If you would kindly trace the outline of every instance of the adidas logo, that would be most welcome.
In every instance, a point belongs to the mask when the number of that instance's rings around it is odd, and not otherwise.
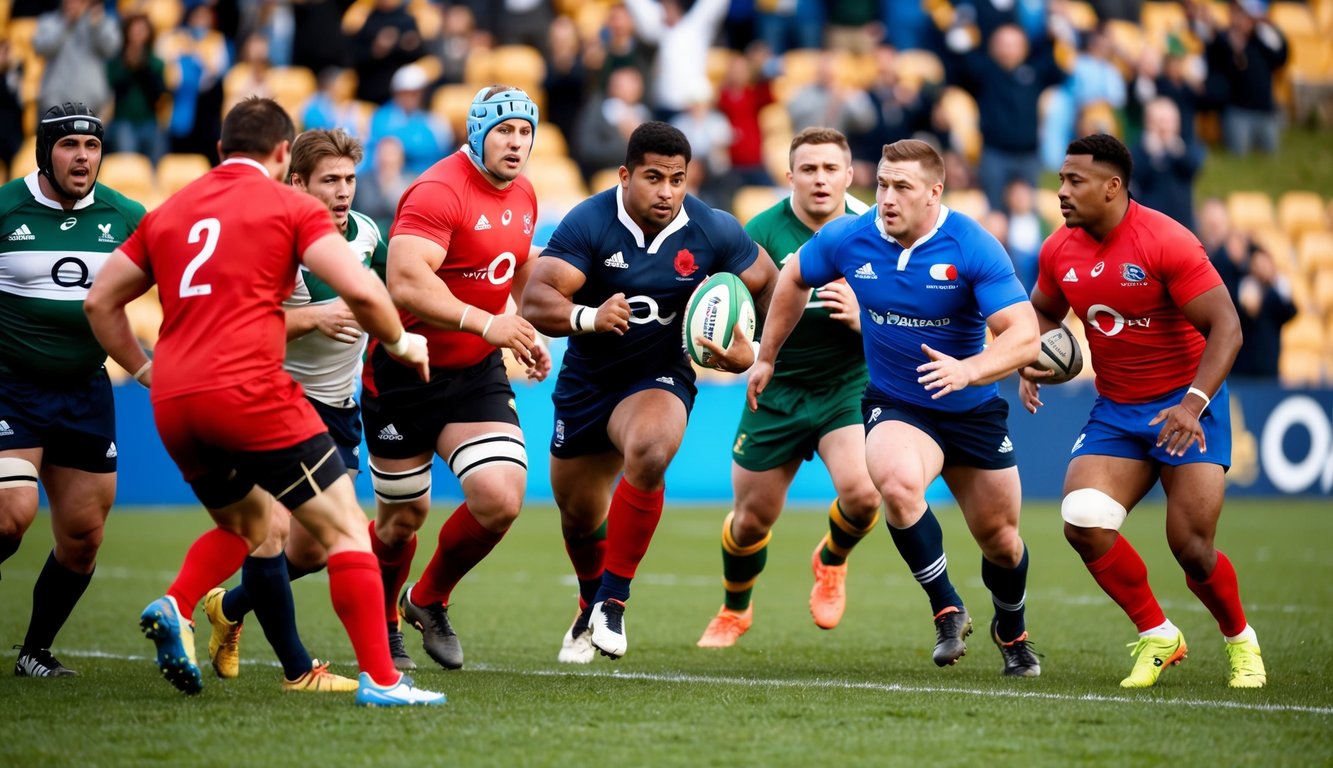
[[[31,241],[36,239],[34,235],[26,224],[22,224],[7,237],[8,241]]]
[[[1062,282],[1077,282],[1079,281],[1076,274],[1074,269],[1071,267],[1065,275],[1062,280]]]
[[[490,230],[492,226],[485,214],[481,214],[474,227],[474,231]]]
[[[398,432],[393,424],[389,424],[379,432],[379,439],[391,441],[401,441],[405,438]]]
[[[13,435],[14,431],[6,421],[0,418],[0,436],[4,436]]]
[[[669,376],[657,377],[656,381],[670,386],[674,386],[674,378]]]
[[[878,407],[872,408],[872,410],[868,421],[872,423],[878,420],[882,413],[882,408]]]
[[[868,262],[854,271],[854,277],[862,279],[877,279],[877,275],[873,270],[870,263]]]
[[[105,457],[108,458],[116,458],[118,454],[115,444],[112,442],[106,452]]]
[[[1077,437],[1076,441],[1071,449],[1071,454],[1077,452],[1083,445],[1087,433],[1082,433]]]
[[[626,269],[630,266],[625,261],[622,252],[618,251],[604,261],[604,266],[620,269]]]
[[[1007,454],[1013,452],[1013,445],[1008,435],[1006,435],[998,449],[998,452],[1002,454]]]

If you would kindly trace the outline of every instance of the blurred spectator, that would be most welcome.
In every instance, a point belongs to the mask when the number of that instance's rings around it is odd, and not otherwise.
[[[1180,113],[1181,135],[1188,143],[1196,139],[1196,118],[1203,99],[1203,83],[1202,60],[1191,56],[1178,36],[1170,35],[1165,56],[1153,46],[1145,46],[1128,91],[1127,113],[1128,117],[1127,139],[1130,131],[1136,132],[1141,129],[1144,109],[1147,103],[1160,96],[1172,99]]]
[[[351,98],[351,84],[344,85],[344,74],[347,70],[331,67],[320,72],[318,79],[318,90],[302,110],[299,123],[303,130],[341,128],[364,144],[367,140],[369,127],[361,109]]]
[[[415,64],[408,64],[396,72],[391,80],[392,99],[377,110],[372,117],[370,128],[370,143],[372,150],[384,137],[394,137],[401,143],[406,173],[414,177],[420,174],[450,151],[453,140],[452,130],[448,124],[439,120],[424,109],[425,90],[429,83],[429,77],[421,67]],[[367,159],[366,164],[373,162],[373,156]]]
[[[115,99],[114,119],[106,127],[106,137],[110,152],[136,152],[148,156],[155,164],[166,151],[166,136],[158,120],[157,105],[166,90],[163,61],[154,54],[155,32],[146,14],[131,14],[122,19],[123,48],[121,55],[107,64],[108,79]]]
[[[1279,139],[1279,117],[1274,95],[1274,76],[1287,61],[1288,49],[1286,39],[1265,17],[1267,4],[1258,0],[1241,0],[1230,4],[1229,25],[1225,31],[1210,25],[1213,18],[1206,8],[1197,15],[1203,40],[1207,40],[1208,94],[1214,102],[1221,105],[1223,137],[1228,150],[1239,155],[1248,154],[1253,147],[1270,154],[1277,151]]]
[[[1297,309],[1293,302],[1291,286],[1287,279],[1278,273],[1272,254],[1261,248],[1253,248],[1250,254],[1248,274],[1241,278],[1236,302],[1244,341],[1230,372],[1235,376],[1275,378],[1278,374],[1281,349],[1281,327],[1296,317]]]
[[[392,95],[390,83],[395,74],[405,65],[414,62],[423,55],[423,43],[415,20],[406,8],[406,0],[374,0],[374,5],[360,30],[350,40],[350,52],[358,78],[357,99],[379,104],[385,103]]]
[[[1014,265],[1016,273],[1022,283],[1029,291],[1035,286],[1038,270],[1038,258],[1042,244],[1050,233],[1050,229],[1037,212],[1034,188],[1023,179],[1015,179],[1006,186],[1004,200],[1008,218],[1006,237],[1002,240]]]
[[[922,0],[881,0],[881,20],[885,29],[884,41],[898,50],[927,49],[934,48],[938,32]]]
[[[594,97],[584,106],[577,131],[578,162],[586,178],[590,179],[598,171],[609,168],[616,168],[623,164],[629,136],[635,128],[652,118],[651,112],[642,101],[644,88],[642,75],[634,67],[624,67],[612,73],[604,96]]]
[[[101,0],[63,0],[59,10],[40,15],[32,42],[34,51],[46,60],[38,100],[38,114],[53,105],[68,102],[81,102],[98,115],[106,115],[112,95],[106,72],[107,62],[119,53],[121,42],[121,31],[115,19],[107,15]]]
[[[799,88],[788,100],[787,107],[791,119],[793,133],[808,127],[825,127],[834,129],[848,136],[865,132],[874,126],[876,118],[874,106],[866,92],[840,78],[837,71],[837,59],[835,53],[824,51],[818,56],[815,80]]]
[[[239,73],[244,78],[232,78],[236,81],[222,110],[224,115],[235,105],[250,95],[272,98],[274,93],[269,81],[271,72],[270,49],[268,39],[259,33],[252,33],[241,43],[238,56]]]
[[[639,42],[634,30],[634,22],[625,6],[619,4],[610,6],[607,12],[606,22],[595,39],[589,41],[585,58],[585,67],[588,71],[597,73],[597,90],[605,93],[612,72],[623,67],[632,67],[639,70],[645,83],[649,77],[651,51]]]
[[[231,62],[225,37],[214,28],[216,18],[213,5],[199,2],[188,10],[183,26],[163,35],[158,45],[168,72],[167,81],[177,83],[172,93],[172,110],[168,128],[170,152],[204,154],[215,165],[218,161],[217,147],[220,131],[223,95],[222,79]]]
[[[4,163],[8,172],[12,172],[12,161],[22,145],[24,135],[22,122],[23,116],[23,106],[21,98],[21,87],[23,76],[22,62],[11,58],[9,39],[0,38],[0,162]]]
[[[1142,14],[1143,0],[1090,0],[1090,4],[1097,13],[1097,18],[1104,21],[1112,19],[1139,23]]]
[[[1197,219],[1197,228],[1196,233],[1210,258],[1223,247],[1230,230],[1230,222],[1226,204],[1220,197],[1208,197],[1200,204]]]
[[[1193,186],[1205,160],[1205,151],[1198,144],[1186,141],[1181,134],[1179,112],[1173,101],[1165,97],[1158,97],[1147,104],[1143,134],[1140,141],[1133,149],[1133,175],[1131,190],[1140,203],[1164,213],[1191,230],[1195,229],[1193,198]]]
[[[268,60],[273,67],[286,67],[292,64],[294,26],[293,11],[291,7],[292,0],[239,0],[240,18],[238,29],[238,38],[243,40],[255,34],[261,35],[266,40],[268,47]]]
[[[792,49],[817,49],[821,47],[824,18],[824,0],[771,0],[767,2],[756,3],[755,34],[777,57]]]
[[[568,142],[572,142],[576,129],[579,110],[587,99],[586,88],[587,78],[583,67],[581,45],[576,24],[567,16],[560,16],[552,22],[549,31],[550,38],[546,60],[546,74],[542,85],[546,96],[546,108],[542,121],[556,125]]]
[[[425,52],[439,59],[441,66],[441,72],[438,80],[439,84],[455,84],[464,82],[467,59],[474,48],[474,39],[477,35],[475,17],[470,7],[462,4],[449,5],[444,9],[440,35],[425,42]]]
[[[476,17],[478,27],[490,38],[489,45],[528,45],[545,54],[547,50],[548,30],[554,17],[551,0],[467,0]]]
[[[929,130],[930,104],[917,86],[903,81],[899,78],[897,53],[891,46],[881,45],[876,48],[873,56],[876,76],[867,93],[875,115],[875,121],[867,131],[848,135],[852,151],[855,187],[866,188],[875,186],[874,176],[885,144],[913,137],[919,132]]]
[[[1063,88],[1054,90],[1047,99],[1041,133],[1043,164],[1048,168],[1058,168],[1063,161],[1066,147],[1076,136],[1090,135],[1087,131],[1076,131],[1077,118],[1095,103],[1105,105],[1117,112],[1123,111],[1127,101],[1126,81],[1115,61],[1115,53],[1112,40],[1100,26],[1083,36],[1083,47],[1075,57],[1072,71]],[[1117,125],[1108,130],[1094,131],[1122,135]]]
[[[292,8],[293,20],[292,65],[305,67],[314,72],[322,72],[331,67],[342,69],[350,67],[351,63],[347,42],[342,30],[342,17],[354,0],[294,0]]]
[[[355,204],[356,209],[373,219],[384,233],[389,233],[400,197],[412,180],[405,170],[402,144],[396,137],[386,136],[370,147],[374,158],[369,171],[359,175],[357,181]]]
[[[699,92],[701,83],[708,84],[706,68],[708,50],[717,33],[727,9],[728,0],[695,0],[687,11],[682,0],[624,0],[633,19],[636,33],[642,41],[657,46],[652,75],[651,102],[658,119],[667,120],[688,106],[691,96]]]
[[[730,148],[733,137],[730,123],[724,115],[714,108],[714,101],[711,87],[705,83],[690,99],[688,108],[672,119],[671,124],[680,129],[690,143],[692,158],[690,176],[696,175],[696,168],[703,171],[702,177],[698,179],[703,197],[716,207],[716,203],[721,202],[725,208],[739,185],[730,176]]]
[[[1022,178],[1035,187],[1040,169],[1038,149],[1038,100],[1047,87],[1063,83],[1066,73],[1056,61],[1055,42],[1049,35],[1040,38],[1034,49],[1018,25],[1008,24],[999,27],[989,39],[987,53],[968,47],[971,38],[951,30],[951,51],[965,51],[961,58],[952,60],[964,85],[978,102],[980,128],[984,141],[978,171],[979,182],[992,208],[1002,208],[1004,187],[1013,178]]]
[[[883,40],[884,29],[879,22],[879,0],[836,0],[827,4],[825,35],[825,48],[846,51],[859,55],[869,54],[874,47]]]
[[[48,12],[56,10],[60,4],[60,0],[13,0],[10,18],[25,18],[36,17]]]
[[[729,121],[732,132],[730,159],[733,174],[741,185],[770,185],[774,183],[763,165],[763,136],[759,120],[759,111],[774,101],[769,80],[763,74],[760,63],[767,50],[763,43],[752,43],[746,55],[733,56],[729,61],[719,90],[717,108]]]

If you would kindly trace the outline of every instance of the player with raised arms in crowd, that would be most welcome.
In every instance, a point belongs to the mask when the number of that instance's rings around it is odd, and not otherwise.
[[[614,660],[627,652],[624,613],[633,579],[663,512],[665,473],[681,442],[696,392],[694,370],[681,345],[686,304],[694,289],[712,273],[729,272],[738,275],[763,311],[777,271],[731,215],[714,210],[686,193],[686,168],[692,153],[686,136],[665,122],[649,121],[631,133],[619,184],[580,203],[557,225],[522,298],[521,311],[543,334],[570,337],[554,393],[555,424],[551,447],[551,485],[560,512],[565,545],[580,585],[579,613],[564,638],[558,659],[575,663],[590,663],[597,649]],[[732,343],[727,351],[705,339],[714,367],[731,373],[747,370],[754,359],[751,343]]]
[[[724,521],[721,538],[725,601],[698,642],[700,648],[732,647],[753,621],[752,590],[766,563],[772,528],[782,511],[787,491],[802,463],[818,453],[830,475],[837,495],[829,509],[829,533],[821,538],[811,558],[815,581],[808,604],[817,626],[828,630],[838,625],[845,607],[846,560],[852,548],[877,524],[881,498],[867,472],[864,459],[864,435],[859,406],[867,377],[861,344],[859,307],[846,280],[834,280],[809,295],[802,317],[776,362],[774,380],[759,399],[759,411],[743,408],[732,448],[733,509]],[[745,230],[780,267],[825,224],[844,215],[865,213],[869,207],[846,192],[852,178],[851,157],[846,137],[834,129],[813,127],[801,131],[791,140],[788,178],[792,194],[749,220]]]
[[[362,328],[425,377],[427,366],[426,340],[403,329],[383,284],[348,255],[348,245],[321,201],[277,181],[286,178],[295,131],[290,117],[271,99],[250,97],[229,111],[222,124],[219,150],[224,162],[146,216],[137,231],[107,261],[84,305],[95,334],[111,357],[150,386],[157,426],[165,447],[217,524],[193,543],[167,594],[146,606],[139,622],[156,647],[156,664],[168,681],[184,693],[197,693],[204,687],[194,651],[193,610],[206,593],[240,568],[248,554],[265,542],[274,500],[287,507],[327,551],[332,603],[350,638],[361,672],[355,698],[361,705],[386,706],[443,704],[444,695],[417,688],[393,666],[376,599],[382,589],[363,514],[334,441],[301,389],[282,367],[287,340],[282,302],[291,295],[301,263],[341,295]],[[131,332],[124,305],[157,284],[163,307],[162,330],[152,364]]]
[[[1140,639],[1130,644],[1135,662],[1122,688],[1151,688],[1166,668],[1184,659],[1188,649],[1182,633],[1166,616],[1151,590],[1144,561],[1119,530],[1129,513],[1159,480],[1166,495],[1166,538],[1190,588],[1217,621],[1229,659],[1231,688],[1257,688],[1266,685],[1266,672],[1256,634],[1245,617],[1234,566],[1213,544],[1225,494],[1225,473],[1231,462],[1230,407],[1225,379],[1242,343],[1235,305],[1197,237],[1174,220],[1129,198],[1133,156],[1117,138],[1097,133],[1070,143],[1060,173],[1059,201],[1067,226],[1049,236],[1040,253],[1038,282],[1031,295],[1043,330],[1055,328],[1071,308],[1085,326],[1099,395],[1071,450],[1061,507],[1065,535],[1099,585],[1136,625]],[[1039,382],[1051,374],[1029,367],[1019,388],[1024,406],[1034,414],[1040,405]]]
[[[521,175],[532,149],[538,125],[538,108],[523,90],[495,84],[481,89],[475,96],[467,116],[467,144],[426,171],[403,193],[390,234],[386,278],[405,325],[426,337],[430,354],[430,378],[423,384],[412,370],[372,341],[364,378],[363,413],[378,514],[370,535],[382,570],[385,612],[398,664],[413,665],[403,649],[394,610],[421,631],[426,654],[446,669],[463,666],[463,649],[447,615],[453,589],[499,543],[520,512],[526,485],[526,450],[501,350],[509,349],[537,381],[549,374],[550,358],[529,321],[505,310],[520,295],[535,262],[528,260],[538,207],[532,184]],[[433,455],[444,458],[462,486],[464,501],[441,526],[437,549],[418,582],[398,597],[409,572],[418,532],[429,511]]]
[[[940,154],[925,141],[903,140],[885,146],[877,170],[876,209],[859,217],[838,219],[824,226],[783,268],[765,327],[765,340],[747,386],[752,410],[773,379],[776,357],[803,313],[809,289],[845,277],[859,303],[869,379],[862,405],[866,434],[865,457],[870,475],[885,500],[890,531],[896,547],[929,598],[937,635],[932,659],[939,667],[954,664],[964,653],[973,622],[948,577],[941,527],[925,497],[932,479],[943,475],[982,554],[981,576],[992,596],[991,638],[1001,650],[1004,675],[1038,676],[1041,667],[1029,641],[1024,618],[1028,554],[1019,533],[1020,481],[1007,424],[1008,405],[993,383],[1037,359],[1039,344],[1036,316],[1002,246],[975,221],[941,204],[945,170]]]
[[[114,403],[103,352],[85,318],[81,304],[108,255],[134,231],[144,214],[144,207],[97,181],[103,153],[103,122],[82,104],[68,103],[47,109],[36,127],[36,171],[0,187],[0,380],[0,564],[15,553],[38,511],[38,480],[46,491],[55,543],[34,584],[32,613],[14,669],[16,676],[55,677],[75,675],[50,652],[56,636],[91,581],[106,519],[115,496],[117,460]]]
[[[247,558],[241,570],[241,584],[234,589],[215,588],[205,596],[204,607],[212,629],[208,651],[215,672],[224,680],[239,675],[239,641],[245,615],[253,609],[284,670],[283,690],[332,691],[356,690],[356,681],[332,673],[308,653],[297,631],[290,581],[324,568],[328,554],[302,525],[291,525],[289,511],[275,503],[267,541]],[[367,340],[353,314],[335,291],[303,265],[297,272],[295,290],[283,304],[288,338],[284,368],[299,385],[327,428],[353,481],[358,473],[361,438],[360,411],[354,396]],[[385,243],[375,222],[350,208],[356,192],[356,166],[364,156],[361,143],[344,131],[319,129],[302,132],[292,145],[288,183],[320,200],[329,210],[337,228],[349,245],[348,257],[364,268],[385,257]]]

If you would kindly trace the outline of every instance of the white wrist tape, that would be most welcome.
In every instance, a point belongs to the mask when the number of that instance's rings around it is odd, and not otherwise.
[[[573,335],[579,335],[594,332],[597,309],[583,305],[574,305],[570,315],[570,323]]]
[[[458,328],[461,330],[465,330],[464,325],[466,318],[472,307],[472,305],[466,305],[460,317],[458,324]]]
[[[1200,415],[1208,407],[1211,402],[1211,398],[1201,390],[1192,386],[1187,391],[1187,395],[1192,394],[1202,398],[1204,402],[1204,406],[1200,411]]]
[[[396,357],[402,357],[408,350],[410,346],[410,335],[404,330],[396,342],[385,344],[385,349],[392,355]]]
[[[138,383],[143,384],[143,377],[151,370],[153,363],[151,359],[146,362],[136,371],[132,374],[132,378]]]
[[[494,320],[495,320],[496,315],[492,314],[488,319],[485,324],[482,330],[480,335],[483,340],[486,340],[486,336],[490,329]]]

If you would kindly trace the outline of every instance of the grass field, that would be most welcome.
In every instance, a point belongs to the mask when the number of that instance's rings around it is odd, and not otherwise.
[[[1238,566],[1247,611],[1264,647],[1270,685],[1259,692],[1226,688],[1226,659],[1215,624],[1189,592],[1163,541],[1161,507],[1144,506],[1125,527],[1148,562],[1158,596],[1191,643],[1190,658],[1149,691],[1121,692],[1116,683],[1129,668],[1133,628],[1096,586],[1061,538],[1057,508],[1039,504],[1025,510],[1024,533],[1032,553],[1028,624],[1044,658],[1042,678],[1005,680],[984,631],[989,615],[977,554],[954,509],[941,509],[954,579],[978,621],[968,654],[954,669],[936,669],[928,656],[934,639],[927,604],[881,528],[853,556],[847,614],[834,632],[816,630],[807,611],[810,551],[827,523],[813,510],[790,510],[780,523],[756,597],[757,624],[734,650],[700,651],[693,644],[721,601],[718,548],[721,508],[670,508],[638,577],[627,618],[630,653],[617,663],[600,658],[584,669],[557,665],[554,655],[574,609],[575,592],[553,508],[529,507],[504,543],[457,589],[451,613],[467,653],[467,667],[458,673],[435,669],[408,630],[422,686],[447,691],[450,704],[435,710],[370,711],[354,707],[349,696],[285,694],[278,689],[279,672],[256,624],[243,635],[241,678],[222,682],[207,669],[203,694],[186,699],[158,676],[136,622],[140,609],[165,589],[188,543],[204,527],[203,513],[117,509],[110,520],[96,579],[57,643],[56,653],[83,676],[58,680],[19,679],[0,673],[0,766],[285,765],[703,766],[846,765],[1328,765],[1333,762],[1333,556],[1333,511],[1327,501],[1229,502],[1218,543]],[[29,610],[31,585],[50,545],[46,518],[32,528],[21,552],[2,567],[0,637],[6,645],[21,641]],[[313,652],[351,675],[353,654],[331,610],[322,573],[294,585],[305,640]],[[417,573],[424,565],[445,510],[436,509],[417,559]],[[200,607],[199,653],[204,662],[207,624]]]

